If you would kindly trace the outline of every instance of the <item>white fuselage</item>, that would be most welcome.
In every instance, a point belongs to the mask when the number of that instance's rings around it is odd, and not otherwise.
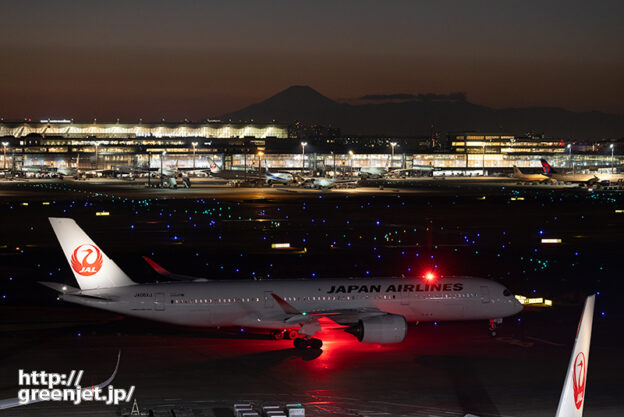
[[[522,308],[513,295],[503,286],[495,282],[479,278],[441,278],[430,282],[420,278],[395,278],[373,279],[355,279],[229,281],[177,282],[150,284],[140,284],[114,288],[83,290],[80,295],[62,294],[61,298],[66,301],[137,317],[180,325],[214,327],[238,326],[271,329],[281,329],[297,327],[285,323],[285,313],[271,294],[278,296],[299,312],[309,314],[317,312],[346,310],[353,311],[377,310],[403,316],[408,322],[454,320],[470,320],[502,318],[519,312]]]

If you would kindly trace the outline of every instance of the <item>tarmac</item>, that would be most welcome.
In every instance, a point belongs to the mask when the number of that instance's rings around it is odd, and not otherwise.
[[[16,397],[18,369],[66,372],[83,369],[85,384],[97,384],[109,377],[121,350],[120,368],[112,384],[117,388],[134,387],[139,407],[162,416],[232,416],[229,409],[234,402],[251,401],[257,404],[302,402],[308,416],[465,416],[554,416],[585,294],[599,291],[587,380],[585,416],[624,416],[621,376],[624,372],[621,331],[620,280],[624,262],[618,244],[624,237],[623,198],[617,193],[589,193],[576,187],[522,186],[488,180],[461,182],[425,182],[405,188],[383,187],[323,191],[282,188],[231,188],[212,183],[186,189],[150,189],[116,180],[92,181],[0,181],[0,217],[2,221],[0,279],[0,399]],[[410,276],[435,265],[442,275],[477,275],[500,281],[517,293],[554,299],[554,308],[531,308],[504,322],[497,338],[491,338],[485,322],[448,322],[411,325],[405,343],[386,346],[360,344],[350,335],[327,325],[320,336],[325,342],[321,351],[296,351],[289,340],[278,341],[249,329],[198,329],[175,328],[63,303],[36,281],[57,281],[75,285],[47,222],[47,216],[72,216],[134,280],[145,282],[159,279],[139,257],[146,254],[174,272],[220,279],[274,279],[292,277],[323,279],[348,276]],[[8,416],[67,415],[115,416],[130,410],[131,405],[39,403],[0,412]],[[269,243],[285,241],[307,250],[303,255],[272,250]],[[563,244],[552,246],[539,244],[542,237],[561,237]]]

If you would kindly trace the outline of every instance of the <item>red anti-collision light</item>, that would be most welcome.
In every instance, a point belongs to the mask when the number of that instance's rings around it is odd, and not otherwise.
[[[424,276],[425,279],[429,281],[430,281],[434,280],[436,276],[435,275],[433,272],[427,272]]]

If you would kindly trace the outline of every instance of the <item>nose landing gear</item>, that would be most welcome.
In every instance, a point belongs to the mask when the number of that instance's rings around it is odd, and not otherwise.
[[[491,334],[492,337],[496,337],[497,335],[497,330],[496,330],[498,325],[502,324],[502,319],[500,318],[496,319],[490,319],[489,322],[489,330]]]

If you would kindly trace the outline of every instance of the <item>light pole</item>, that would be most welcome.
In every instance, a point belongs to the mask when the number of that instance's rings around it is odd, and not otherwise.
[[[572,167],[572,161],[571,154],[572,148],[571,144],[567,144],[566,147],[568,151],[569,157],[569,166]]]
[[[305,154],[305,146],[307,146],[307,142],[301,142],[302,152],[302,175],[305,169],[305,158],[304,160]]]
[[[193,150],[193,169],[197,168],[196,167],[196,147],[198,144],[198,142],[192,142]]]
[[[613,173],[615,173],[614,158],[614,143],[610,144],[611,154],[611,165]],[[6,146],[5,148],[5,156],[6,154]]]
[[[394,156],[395,148],[397,144],[396,142],[392,142],[390,143],[391,149],[391,158],[389,168],[391,169],[393,166]]]
[[[99,142],[95,142],[94,144],[95,148],[95,168],[97,171],[99,167],[98,162],[98,154]]]
[[[350,170],[350,176],[353,177],[353,151],[350,150],[349,152]]]
[[[486,143],[485,141],[485,137],[483,138],[482,159],[482,173],[484,177],[485,175],[485,152],[486,146],[485,148]]]
[[[161,185],[162,187],[163,175],[163,164],[166,153],[166,150],[163,150],[160,156],[160,179]]]
[[[258,154],[258,159],[259,169],[258,167],[259,175],[259,179],[261,182],[262,176],[261,169],[261,165],[262,159],[261,159],[264,154],[262,151],[258,151],[257,156]]]
[[[4,151],[3,158],[3,169],[7,170],[6,169],[6,159],[7,147],[9,143],[10,142],[2,142],[3,148],[3,153]]]
[[[152,153],[150,152],[148,152],[148,165],[147,169],[148,175],[148,187],[151,187],[151,157]]]

